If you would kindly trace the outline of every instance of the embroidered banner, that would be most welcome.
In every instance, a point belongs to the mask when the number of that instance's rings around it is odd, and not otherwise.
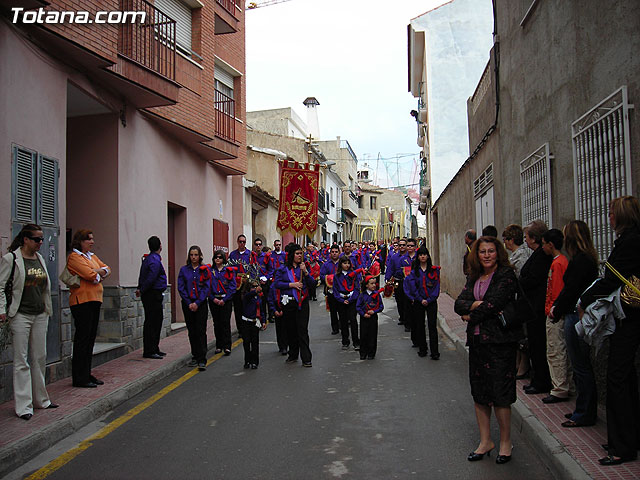
[[[319,165],[299,164],[295,162],[291,167],[289,162],[284,162],[281,175],[280,198],[277,227],[282,232],[289,231],[295,234],[304,234],[312,236],[317,227],[318,207]]]

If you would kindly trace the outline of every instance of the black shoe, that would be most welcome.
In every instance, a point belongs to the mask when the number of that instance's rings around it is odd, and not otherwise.
[[[310,362],[303,362],[303,367],[307,367],[308,368],[312,367],[312,363]]]
[[[628,461],[632,461],[637,459],[634,457],[616,457],[612,455],[607,455],[607,456],[598,460],[599,464],[605,466],[610,466],[619,465]]]
[[[52,402],[46,407],[44,408],[49,409],[54,409],[59,407],[59,405]]]
[[[288,357],[285,361],[285,363],[295,363],[299,360],[297,358],[293,359],[295,358]]]
[[[206,363],[202,362],[201,362],[199,363],[198,364],[198,370],[201,371],[205,371],[207,367],[206,368]]]
[[[288,354],[288,350],[285,348],[281,349],[280,348],[279,353],[284,356]]]
[[[186,365],[189,367],[194,367],[198,365],[198,364],[197,360],[193,359],[191,359],[189,363]]]
[[[250,368],[253,369],[257,369],[258,367],[258,365],[256,364],[251,364]]]
[[[98,379],[92,375],[91,374],[90,379],[91,382],[96,384],[97,385],[104,385],[104,381]]]
[[[97,384],[96,384],[92,382],[88,382],[84,383],[72,383],[73,387],[82,388],[97,388]]]
[[[155,352],[159,355],[163,356],[163,357],[167,355],[167,353],[160,351]]]
[[[156,353],[152,354],[147,354],[143,355],[143,358],[156,359],[161,359],[165,358],[163,356]]]
[[[523,389],[525,393],[529,395],[533,394],[537,394],[548,393],[549,390],[539,390],[533,386],[529,385],[530,386],[525,386]]]
[[[224,354],[225,356],[229,356],[231,354],[231,350],[229,349],[224,349]]]
[[[505,464],[512,460],[512,455],[498,455],[496,458],[496,464]]]
[[[439,360],[440,358],[440,354],[438,353],[436,354],[432,354],[430,358],[433,360]]]
[[[250,364],[249,363],[245,363],[244,365],[244,369],[248,369],[250,368]]]
[[[428,352],[426,351],[418,351],[418,356],[421,357],[426,357],[428,354]]]
[[[478,461],[483,459],[485,455],[489,458],[491,453],[492,448],[484,453],[477,453],[474,451],[469,454],[467,458],[467,460],[472,462],[474,461]]]
[[[542,398],[542,402],[546,404],[551,404],[564,402],[569,400],[568,398],[558,397],[554,395],[551,394],[546,397]]]
[[[24,420],[27,421],[31,419],[33,415],[34,414],[28,413],[25,414],[21,415],[20,414],[19,418]]]

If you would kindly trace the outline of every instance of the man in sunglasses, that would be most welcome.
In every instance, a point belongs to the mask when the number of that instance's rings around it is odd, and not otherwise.
[[[238,248],[229,254],[229,260],[233,260],[241,262],[248,266],[256,261],[252,261],[252,252],[246,248],[246,235],[240,234],[237,238],[237,242]],[[234,318],[235,318],[237,327],[242,324],[242,295],[239,288],[238,288],[233,297]],[[240,278],[237,278],[237,288],[240,287]],[[239,329],[238,330],[239,337],[241,335]]]

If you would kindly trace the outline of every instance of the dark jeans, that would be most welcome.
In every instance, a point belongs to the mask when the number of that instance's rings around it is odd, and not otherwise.
[[[330,314],[331,327],[332,333],[339,332],[340,328],[340,324],[338,316],[338,306],[337,301],[333,295],[333,293],[326,292]]]
[[[350,329],[354,346],[358,346],[360,343],[358,328],[356,308],[356,301],[351,301],[347,306],[336,299],[337,310],[340,323],[340,328],[342,335],[342,344],[347,346],[350,344],[349,333]]]
[[[212,316],[214,329],[214,334],[216,341],[216,349],[231,349],[231,330],[230,321],[232,309],[232,304],[231,300],[227,301],[224,305],[220,306],[215,304],[211,298],[208,301],[209,308]]]
[[[546,392],[550,391],[552,387],[546,352],[546,321],[545,317],[536,317],[527,323],[529,353],[532,367],[531,381],[531,385],[541,392]]]
[[[564,316],[564,332],[566,348],[573,368],[573,378],[575,382],[577,391],[576,403],[576,407],[571,420],[581,424],[591,424],[596,422],[597,416],[597,392],[596,383],[590,357],[590,348],[588,344],[578,337],[575,326],[579,319],[578,313],[571,313]]]
[[[182,308],[188,332],[188,336],[191,348],[192,357],[199,363],[206,363],[207,343],[206,331],[208,310],[206,302],[202,303],[195,312],[192,312],[186,304],[182,301]]]
[[[259,333],[260,329],[256,327],[255,323],[243,320],[241,326],[243,339],[244,359],[245,364],[252,364],[259,365]]]
[[[297,360],[299,355],[304,363],[310,363],[312,358],[312,354],[310,350],[308,329],[309,317],[309,301],[307,298],[302,304],[301,309],[298,311],[298,305],[295,300],[289,303],[285,308],[283,312],[283,317],[287,334],[289,353],[289,358]]]
[[[416,301],[412,306],[410,319],[412,324],[411,327],[411,336],[414,343],[419,348],[419,352],[427,354],[429,348],[427,348],[426,327],[428,328],[429,334],[429,344],[432,356],[439,354],[438,342],[437,319],[437,301],[430,302],[426,307]],[[425,323],[425,315],[426,317],[426,326]]]
[[[606,402],[609,454],[630,459],[637,457],[637,450],[640,445],[640,406],[637,375],[635,365],[636,352],[640,343],[640,310],[624,307],[625,319],[616,323],[616,330],[610,337],[610,345],[607,374],[607,398]]]
[[[360,318],[360,359],[369,358],[374,358],[376,354],[377,350],[378,320],[378,315],[374,313],[371,317],[367,318],[361,315]]]
[[[162,307],[163,297],[163,292],[159,290],[149,290],[141,294],[141,300],[143,305],[145,318],[143,328],[143,355],[151,355],[159,352],[159,344],[163,320],[163,311]]]
[[[75,331],[73,343],[72,370],[72,378],[73,384],[83,384],[91,382],[91,369],[93,350],[97,333],[101,304],[101,302],[93,301],[79,304],[69,307],[74,320]]]

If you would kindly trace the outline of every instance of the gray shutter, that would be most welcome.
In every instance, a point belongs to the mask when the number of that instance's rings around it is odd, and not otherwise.
[[[155,0],[154,6],[173,19],[176,20],[176,41],[177,45],[190,54],[191,52],[192,12],[190,7],[178,0]]]
[[[12,187],[13,193],[12,212],[14,221],[29,223],[30,222],[35,222],[35,183],[36,163],[37,157],[36,153],[22,147],[13,146],[13,183]]]
[[[233,75],[217,64],[216,63],[214,71],[214,78],[231,89],[232,91],[234,87],[234,79]]]
[[[39,214],[38,223],[45,226],[57,226],[57,210],[58,176],[58,164],[57,160],[39,155],[38,160],[38,210]]]

